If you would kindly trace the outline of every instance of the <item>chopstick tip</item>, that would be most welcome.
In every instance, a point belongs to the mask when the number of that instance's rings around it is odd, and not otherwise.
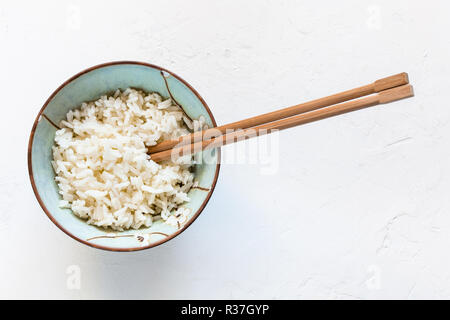
[[[398,74],[384,78],[378,80],[374,82],[374,91],[377,92],[381,92],[381,91],[389,89],[408,84],[409,82],[409,77],[407,73],[403,72]]]
[[[409,76],[407,72],[403,72],[399,74],[403,79],[403,81],[405,84],[409,84]]]
[[[414,95],[414,91],[412,85],[408,84],[406,84],[401,86],[390,89],[383,91],[378,94],[380,103],[387,103],[406,98],[413,97]]]

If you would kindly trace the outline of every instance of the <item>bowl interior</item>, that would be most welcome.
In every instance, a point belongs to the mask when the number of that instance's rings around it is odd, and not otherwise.
[[[171,226],[161,221],[155,222],[151,227],[119,232],[104,229],[89,225],[72,213],[70,209],[62,209],[58,207],[60,197],[57,186],[54,180],[55,174],[51,165],[52,155],[52,147],[57,124],[62,120],[70,109],[78,108],[82,102],[98,99],[102,95],[113,93],[117,89],[125,89],[129,87],[142,89],[149,92],[157,92],[164,97],[172,96],[183,108],[189,117],[196,119],[203,114],[209,126],[216,126],[215,121],[207,106],[197,93],[185,82],[177,76],[156,66],[132,62],[108,64],[94,67],[75,76],[62,85],[49,99],[39,115],[30,139],[29,161],[32,184],[39,202],[50,219],[59,227],[68,234],[81,242],[104,249],[125,251],[148,248],[171,239],[192,223],[204,207],[213,191],[219,170],[220,149],[204,152],[202,163],[195,166],[195,176],[201,188],[192,189],[189,193],[191,201],[184,206],[191,209],[191,213],[186,222],[177,226]]]

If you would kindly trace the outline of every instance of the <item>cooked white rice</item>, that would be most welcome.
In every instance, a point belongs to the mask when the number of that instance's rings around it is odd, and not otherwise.
[[[192,121],[185,116],[182,110],[169,99],[163,100],[161,96],[155,93],[146,93],[132,89],[128,89],[123,92],[118,90],[113,96],[102,96],[99,100],[82,104],[81,108],[69,111],[65,120],[60,123],[61,129],[56,131],[52,165],[56,174],[56,179],[62,199],[59,206],[73,209],[73,213],[93,225],[112,228],[119,231],[131,228],[150,227],[153,221],[161,218],[170,224],[184,223],[190,211],[180,206],[189,201],[188,192],[194,183],[194,176],[190,169],[193,164],[192,156],[183,157],[174,162],[169,161],[159,164],[151,160],[147,152],[147,147],[167,139],[173,139],[189,133],[188,128],[201,130],[204,126],[204,118]]]

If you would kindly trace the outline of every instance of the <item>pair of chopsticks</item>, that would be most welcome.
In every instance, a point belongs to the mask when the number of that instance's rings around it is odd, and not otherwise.
[[[409,82],[407,73],[402,73],[380,79],[370,84],[332,95],[257,116],[217,127],[193,133],[174,140],[164,141],[154,146],[149,147],[148,152],[153,160],[157,162],[176,158],[183,155],[192,154],[205,150],[218,147],[257,136],[270,133],[276,130],[281,130],[319,120],[380,104],[384,104],[413,96],[413,89]]]

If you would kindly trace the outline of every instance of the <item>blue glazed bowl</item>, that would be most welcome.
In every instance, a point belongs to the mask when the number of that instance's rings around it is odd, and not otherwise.
[[[211,128],[216,126],[215,120],[208,106],[198,93],[185,81],[173,73],[160,67],[146,63],[129,61],[121,61],[102,64],[92,67],[77,74],[62,84],[48,99],[38,114],[33,126],[30,137],[28,151],[28,166],[31,183],[37,199],[42,208],[47,215],[60,229],[73,238],[87,245],[97,248],[115,251],[134,251],[150,248],[163,243],[175,237],[188,227],[200,214],[205,207],[214,190],[220,167],[220,149],[210,150],[202,156],[207,160],[195,166],[194,171],[200,187],[193,189],[189,192],[190,202],[185,205],[192,210],[186,222],[175,227],[160,221],[155,222],[151,227],[120,232],[115,232],[89,225],[83,220],[74,215],[70,209],[59,208],[60,195],[54,179],[55,174],[51,165],[52,155],[52,146],[57,125],[65,116],[69,110],[79,107],[82,102],[95,100],[106,94],[111,94],[118,89],[124,90],[129,87],[142,89],[148,92],[157,92],[164,97],[172,97],[184,110],[191,118],[196,119],[203,115]]]

